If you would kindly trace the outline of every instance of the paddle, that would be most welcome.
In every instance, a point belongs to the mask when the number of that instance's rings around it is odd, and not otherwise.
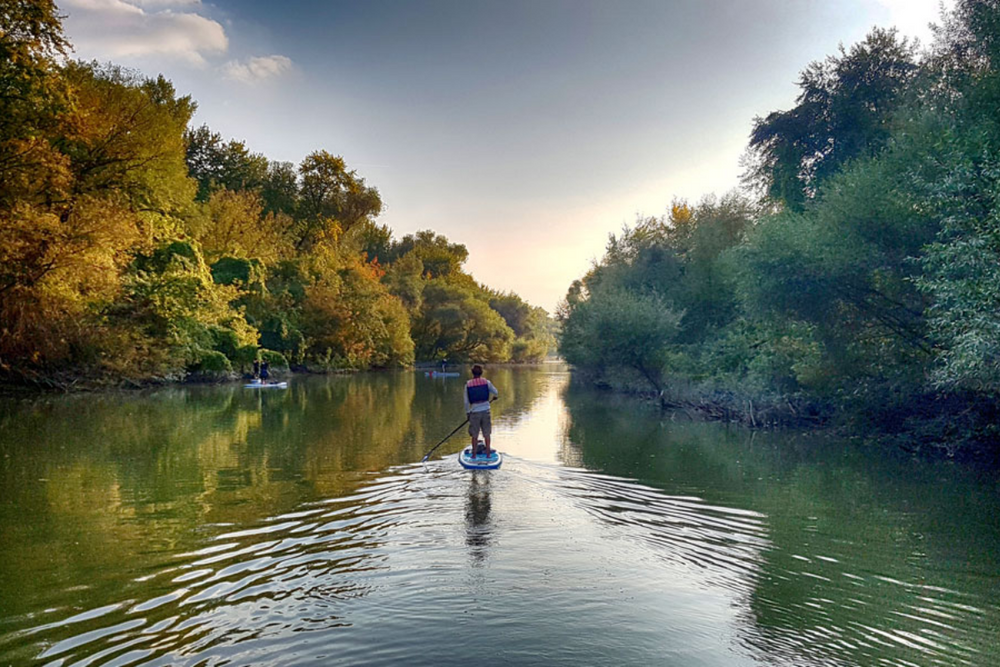
[[[439,447],[443,444],[469,422],[469,418],[467,414],[467,418],[450,433],[430,450],[427,453],[422,459],[422,462],[426,462],[431,454]],[[494,401],[498,397],[491,397],[490,402]]]
[[[465,420],[457,427],[436,445],[423,457],[422,462],[426,462],[431,454],[439,447],[462,428],[469,420],[468,415]]]

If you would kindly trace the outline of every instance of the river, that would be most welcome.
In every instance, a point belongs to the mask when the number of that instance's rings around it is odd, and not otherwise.
[[[921,462],[817,434],[766,433],[661,414],[645,405],[574,387],[564,367],[549,364],[537,369],[501,368],[487,372],[502,394],[494,409],[494,443],[507,457],[499,471],[464,471],[454,457],[466,439],[456,435],[424,465],[421,456],[462,420],[462,380],[406,372],[292,378],[286,391],[210,385],[0,401],[0,664],[99,665],[795,665],[1000,665],[1000,477],[959,465]]]

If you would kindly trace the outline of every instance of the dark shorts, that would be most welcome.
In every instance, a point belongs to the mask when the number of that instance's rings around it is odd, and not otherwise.
[[[477,439],[482,431],[483,437],[489,437],[491,434],[491,413],[488,411],[473,412],[469,413],[469,434],[473,439]]]

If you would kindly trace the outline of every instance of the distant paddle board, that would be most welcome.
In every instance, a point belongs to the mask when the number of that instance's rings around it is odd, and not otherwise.
[[[277,389],[282,389],[287,388],[287,382],[281,381],[283,382],[270,383],[266,383],[256,382],[243,385],[247,388],[268,389],[274,388]]]
[[[459,461],[462,466],[467,469],[494,469],[499,468],[502,463],[503,458],[501,453],[494,449],[491,452],[489,458],[484,455],[472,456],[471,448],[467,448],[459,454]]]
[[[429,372],[425,372],[425,376],[430,377],[438,377],[442,378],[449,377],[459,377],[461,373],[455,372],[445,372],[431,371]]]

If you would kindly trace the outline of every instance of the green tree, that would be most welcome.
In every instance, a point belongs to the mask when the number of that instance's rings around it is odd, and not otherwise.
[[[755,118],[750,144],[750,157],[745,179],[775,201],[797,210],[815,195],[818,185],[851,159],[873,154],[885,146],[891,132],[893,116],[906,99],[906,93],[917,72],[915,45],[899,37],[895,29],[885,30],[876,28],[861,42],[823,61],[810,64],[800,75],[797,105],[790,110],[773,112],[764,118]]]
[[[428,281],[422,293],[423,300],[420,312],[413,322],[413,336],[418,358],[429,360],[445,358],[457,360],[496,361],[505,361],[509,358],[511,345],[514,335],[501,316],[471,288],[451,283],[439,278]]]
[[[236,289],[215,283],[197,245],[182,241],[172,241],[156,247],[150,254],[139,254],[123,281],[123,297],[107,310],[107,316],[119,326],[133,327],[149,340],[148,347],[159,352],[156,356],[164,367],[161,371],[189,367],[196,368],[211,351],[228,351],[235,357],[240,348],[257,344],[257,331],[248,325],[241,313],[233,309],[230,304],[236,297]]]
[[[445,236],[437,234],[430,230],[422,230],[414,234],[405,236],[390,248],[390,259],[395,260],[411,253],[421,261],[425,276],[430,279],[455,277],[460,275],[462,271],[462,266],[468,258],[468,250],[464,245],[450,242]]]
[[[417,313],[422,305],[422,294],[425,285],[423,263],[415,253],[408,253],[389,265],[383,280],[391,293],[398,297],[411,314]]]
[[[197,200],[207,202],[214,191],[221,189],[227,189],[231,191],[260,190],[270,183],[270,163],[263,155],[252,153],[243,141],[231,140],[225,143],[220,134],[212,132],[205,124],[198,128],[186,132],[186,161],[191,175],[198,183]]]
[[[511,360],[518,362],[540,362],[556,343],[550,332],[550,317],[544,309],[532,306],[511,291],[507,293],[496,293],[489,297],[489,306],[501,315],[516,337],[511,348]]]
[[[651,293],[639,293],[619,288],[602,287],[577,303],[570,316],[564,320],[560,351],[568,362],[599,371],[622,368],[637,372],[657,393],[663,389],[663,375],[671,345],[679,330],[682,313],[673,309],[658,295]]]

